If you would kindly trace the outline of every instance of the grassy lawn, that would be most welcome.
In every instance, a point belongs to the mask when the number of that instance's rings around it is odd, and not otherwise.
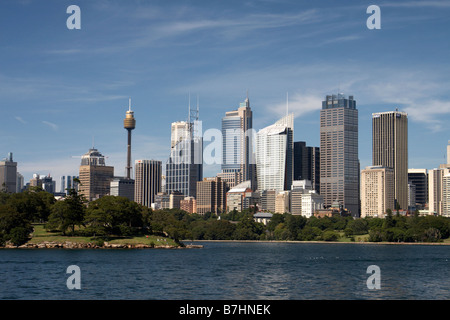
[[[66,241],[76,243],[87,243],[96,241],[92,237],[70,236],[64,236],[59,233],[54,233],[46,231],[43,224],[33,224],[34,230],[32,235],[32,239],[28,243],[34,244],[38,244],[46,241],[49,242],[53,242],[62,243]],[[168,238],[160,236],[150,235],[147,236],[143,235],[144,236],[124,237],[120,237],[110,239],[107,243],[114,244],[143,244],[150,245],[152,242],[155,246],[164,245],[177,246],[173,239]]]
[[[339,233],[339,237],[337,241],[342,242],[368,242],[369,234],[359,235],[355,235],[354,238],[355,241],[350,241],[352,240],[348,237],[346,237],[343,231],[341,231],[337,233]]]

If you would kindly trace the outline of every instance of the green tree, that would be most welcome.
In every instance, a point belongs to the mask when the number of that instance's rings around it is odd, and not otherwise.
[[[395,227],[391,227],[393,228],[384,229],[382,232],[382,239],[383,241],[392,242],[403,242],[405,238],[405,234],[403,230],[399,228]]]
[[[299,232],[298,236],[298,240],[305,241],[320,240],[321,234],[322,234],[322,230],[317,227],[314,227],[307,225]]]
[[[31,187],[27,191],[11,194],[7,200],[7,204],[13,207],[19,212],[24,213],[27,217],[28,220],[36,222],[42,222],[47,221],[49,216],[51,212],[51,208],[56,201],[53,195],[45,191],[38,187]]]
[[[338,233],[336,231],[330,230],[326,230],[322,233],[322,235],[321,237],[323,241],[337,241],[339,237]]]
[[[27,217],[24,213],[18,212],[15,209],[15,208],[8,205],[0,205],[0,244],[4,246],[6,242],[10,241],[17,246],[28,242],[29,236],[33,229]]]
[[[237,240],[255,240],[259,239],[264,230],[264,226],[260,223],[255,222],[252,217],[246,217],[236,224],[236,228],[233,234],[233,238]]]
[[[209,221],[206,223],[206,227],[204,235],[204,238],[208,240],[228,240],[232,239],[233,234],[235,230],[235,225],[225,220],[212,220],[214,221]]]
[[[195,240],[207,240],[205,237],[205,236],[207,229],[206,224],[204,221],[198,220],[200,221],[192,221],[189,225],[189,231],[192,239]]]
[[[75,227],[83,225],[84,217],[85,213],[84,198],[77,193],[74,189],[71,189],[68,196],[67,196],[62,200],[56,202],[53,206],[48,221],[45,226],[47,230],[60,230],[64,236],[66,233],[70,228],[72,235],[75,231]]]
[[[358,218],[360,219],[355,219],[348,222],[346,229],[350,229],[352,235],[360,235],[368,233],[368,222],[364,219],[362,219]]]
[[[282,214],[275,213],[270,220],[267,225],[267,229],[270,233],[274,232],[275,228],[281,223],[284,223],[285,219],[285,216]]]
[[[345,217],[338,215],[333,215],[330,219],[332,223],[332,228],[335,230],[345,230],[346,227],[348,222],[351,217]]]
[[[322,230],[329,229],[331,229],[333,224],[330,218],[328,217],[318,218],[313,216],[309,218],[307,222],[307,225],[311,227],[316,227]]]
[[[383,237],[381,229],[382,228],[374,228],[369,231],[369,237],[368,241],[371,242],[379,242],[383,241]]]
[[[279,223],[275,228],[273,232],[273,235],[276,240],[289,240],[290,236],[290,232],[287,228],[285,223]]]
[[[368,224],[368,229],[371,230],[377,228],[381,229],[382,228],[384,223],[384,219],[380,218],[371,217],[367,217],[363,219],[366,220]]]
[[[298,238],[298,234],[302,228],[306,225],[307,221],[307,220],[304,216],[298,215],[286,214],[285,218],[285,222],[286,228],[289,232],[289,239],[292,240],[297,240]]]
[[[139,204],[125,197],[115,196],[105,196],[89,203],[84,221],[88,231],[95,235],[106,235],[129,236],[137,232],[135,230],[141,230],[145,226],[143,213]]]
[[[383,228],[384,229],[388,229],[394,227],[395,225],[392,213],[393,212],[389,209],[387,209],[386,215],[384,219]]]
[[[440,230],[432,227],[425,229],[423,235],[424,235],[423,240],[423,241],[428,242],[439,242],[441,239],[441,234]]]
[[[446,217],[429,215],[424,217],[418,222],[417,227],[424,231],[428,229],[433,228],[439,230],[440,236],[441,234],[442,239],[448,238],[450,235],[450,219]]]

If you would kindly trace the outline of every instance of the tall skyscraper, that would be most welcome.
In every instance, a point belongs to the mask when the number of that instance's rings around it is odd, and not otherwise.
[[[393,169],[380,166],[371,166],[361,171],[361,217],[383,217],[387,210],[389,209],[394,213],[394,173]]]
[[[203,166],[202,162],[203,144],[203,140],[199,134],[198,107],[196,111],[192,111],[189,105],[189,117],[188,121],[180,121],[172,123],[171,130],[171,149],[169,158],[166,165],[165,193],[170,194],[173,192],[180,192],[185,196],[196,197],[197,181],[201,181],[203,176]]]
[[[222,130],[223,142],[222,163],[221,167],[223,175],[236,173],[236,175],[230,175],[237,178],[233,185],[239,184],[245,181],[251,181],[253,189],[255,186],[255,163],[253,155],[253,141],[254,137],[252,127],[252,113],[248,97],[247,97],[244,103],[240,103],[238,110],[228,111],[222,119]]]
[[[276,122],[276,123],[260,130],[257,134],[257,147],[256,158],[258,189],[261,190],[278,190],[276,191],[290,190],[293,179],[293,141],[294,127],[293,114],[289,114]]]
[[[162,166],[162,162],[155,160],[135,160],[135,184],[134,201],[142,205],[150,208],[153,202],[155,204],[155,198],[158,193],[161,192]]]
[[[17,188],[17,162],[13,162],[13,154],[8,152],[8,156],[1,161],[0,162],[0,189],[8,193],[15,193]]]
[[[336,201],[346,208],[355,217],[359,217],[359,170],[358,147],[358,111],[356,108],[356,102],[352,96],[345,97],[342,93],[337,95],[327,95],[325,101],[322,102],[322,108],[320,112],[320,193],[324,199],[324,205],[329,207]]]
[[[81,157],[81,164],[79,170],[79,178],[80,182],[79,187],[79,193],[85,196],[88,201],[92,201],[106,195],[110,195],[110,183],[114,176],[114,167],[110,166],[106,166],[105,158],[96,148],[91,148],[88,152]]]
[[[394,197],[396,202],[396,206],[399,205],[401,209],[408,210],[408,121],[406,112],[392,111],[390,112],[372,113],[372,135],[373,139],[372,164],[375,166],[382,166],[389,167],[394,169]]]
[[[314,147],[306,146],[306,142],[302,141],[297,141],[299,142],[294,142],[294,180],[307,180],[311,181],[312,187],[316,192],[320,193],[320,152],[318,147]]]

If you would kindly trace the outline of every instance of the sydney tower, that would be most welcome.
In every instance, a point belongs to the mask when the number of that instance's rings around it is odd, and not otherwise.
[[[131,168],[132,170],[131,161],[131,131],[136,128],[135,127],[136,121],[134,117],[134,113],[131,109],[131,99],[129,99],[129,109],[126,113],[126,116],[124,120],[124,128],[128,131],[128,135],[127,156],[127,165],[126,169],[127,173],[126,177],[127,179],[131,179]]]

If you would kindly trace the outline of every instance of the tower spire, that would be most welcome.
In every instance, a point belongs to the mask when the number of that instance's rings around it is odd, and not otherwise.
[[[288,116],[289,110],[289,104],[288,91],[286,94],[286,116]]]
[[[189,90],[188,97],[188,126],[192,125],[191,124],[191,105],[190,101],[191,101],[190,91]]]

